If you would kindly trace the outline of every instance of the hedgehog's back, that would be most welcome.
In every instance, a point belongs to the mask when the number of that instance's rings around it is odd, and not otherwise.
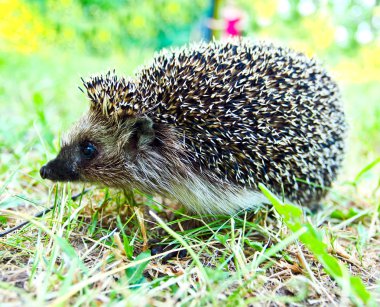
[[[262,44],[255,44],[242,40],[226,43],[220,42],[194,45],[189,48],[163,52],[156,56],[152,64],[142,70],[138,76],[137,87],[139,98],[146,114],[152,118],[154,122],[166,124],[176,127],[179,138],[194,166],[203,172],[208,172],[226,181],[248,187],[262,182],[280,192],[283,186],[285,193],[290,199],[308,203],[318,200],[323,195],[323,191],[315,186],[329,186],[335,177],[342,160],[345,127],[344,116],[341,106],[339,92],[336,85],[326,73],[316,62],[290,50]],[[312,185],[297,182],[297,178]]]

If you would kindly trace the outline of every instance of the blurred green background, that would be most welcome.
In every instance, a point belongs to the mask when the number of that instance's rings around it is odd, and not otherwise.
[[[81,115],[87,107],[86,97],[76,88],[81,85],[80,77],[115,68],[119,74],[131,74],[157,51],[165,47],[180,45],[200,39],[202,27],[206,22],[212,1],[190,0],[175,1],[171,0],[112,0],[56,0],[0,0],[0,125],[1,181],[5,181],[8,175],[4,175],[13,165],[19,167],[22,175],[39,180],[37,171],[46,158],[52,156],[59,146],[59,134]],[[295,48],[309,55],[318,57],[333,74],[341,86],[350,126],[350,139],[348,165],[353,174],[380,155],[380,38],[380,8],[379,1],[338,0],[334,1],[300,0],[272,0],[262,1],[243,0],[235,2],[248,17],[244,31],[244,35],[259,40],[268,40]],[[221,7],[226,4],[220,0]]]

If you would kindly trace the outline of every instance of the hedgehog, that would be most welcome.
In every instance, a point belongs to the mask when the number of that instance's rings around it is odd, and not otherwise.
[[[151,63],[143,67],[131,78],[116,75],[115,71],[93,76],[82,82],[90,102],[89,110],[62,139],[61,149],[57,157],[41,168],[40,173],[42,178],[54,181],[74,181],[91,182],[119,189],[136,189],[148,194],[159,194],[176,200],[191,212],[203,214],[233,214],[242,210],[250,210],[268,202],[257,186],[262,183],[285,200],[308,208],[319,203],[337,175],[343,160],[346,129],[345,118],[338,87],[323,67],[315,60],[293,50],[268,43],[240,39],[205,43],[195,43],[181,48],[165,49],[154,56]]]

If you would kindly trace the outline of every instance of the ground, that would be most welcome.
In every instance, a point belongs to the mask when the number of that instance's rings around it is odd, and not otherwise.
[[[137,190],[132,194],[91,186],[55,184],[42,180],[38,173],[40,166],[57,153],[60,135],[87,107],[86,99],[77,88],[81,76],[118,66],[118,71],[129,74],[151,54],[128,53],[128,62],[116,57],[105,59],[91,57],[79,58],[68,53],[32,56],[23,58],[8,56],[0,62],[0,108],[2,119],[0,126],[0,230],[11,228],[47,207],[56,204],[55,209],[40,219],[34,219],[30,225],[0,239],[0,299],[9,305],[21,305],[25,303],[58,305],[116,303],[135,305],[250,305],[317,305],[380,304],[380,225],[379,218],[380,114],[378,86],[375,82],[356,83],[341,82],[350,130],[349,142],[344,170],[318,212],[298,215],[296,207],[285,207],[291,214],[294,224],[281,209],[283,205],[275,199],[273,205],[262,208],[256,212],[242,213],[233,217],[188,217],[181,207],[169,200],[140,194]],[[151,257],[149,249],[152,243],[170,247]],[[179,257],[165,258],[173,249],[188,250]],[[85,187],[91,190],[75,201],[70,200],[71,195],[82,192]],[[189,220],[195,220],[194,228],[185,227]]]

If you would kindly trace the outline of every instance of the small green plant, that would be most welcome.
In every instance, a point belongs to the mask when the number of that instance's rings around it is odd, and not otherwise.
[[[328,252],[326,243],[323,242],[322,234],[316,230],[314,226],[309,222],[305,222],[303,218],[303,213],[301,208],[292,204],[284,203],[263,185],[260,183],[259,187],[264,194],[270,201],[282,218],[287,227],[294,232],[302,232],[299,237],[299,239],[313,254],[322,265],[326,272],[335,279],[340,286],[351,298],[353,303],[361,305],[375,306],[375,303],[371,297],[365,286],[359,277],[351,276],[346,267]]]

